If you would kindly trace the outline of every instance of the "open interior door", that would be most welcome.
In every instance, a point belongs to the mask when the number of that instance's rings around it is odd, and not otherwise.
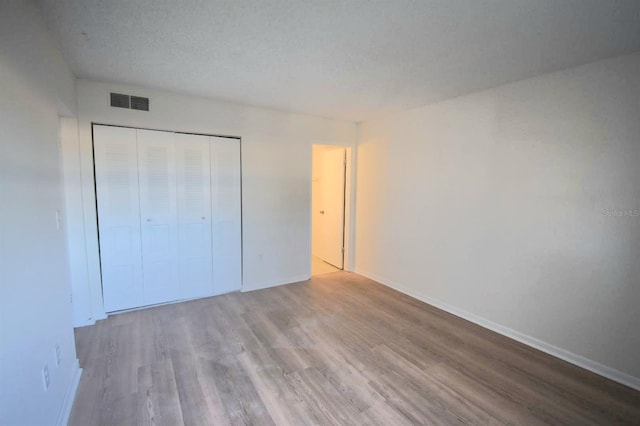
[[[313,185],[314,211],[312,216],[314,231],[314,254],[326,262],[338,268],[343,270],[345,194],[345,148],[339,147],[314,147],[314,164],[316,168]]]

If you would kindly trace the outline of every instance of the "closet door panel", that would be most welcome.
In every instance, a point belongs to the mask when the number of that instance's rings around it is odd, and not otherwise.
[[[111,312],[136,307],[143,304],[143,290],[141,248],[140,241],[141,235],[139,209],[137,150],[136,145],[136,129],[95,125],[93,128],[96,190],[103,293],[105,312]]]
[[[179,258],[180,266],[180,298],[192,298],[212,295],[211,218],[210,152],[209,137],[200,135],[176,134],[176,158],[177,180]]]
[[[219,294],[240,290],[242,277],[241,272],[241,175],[240,156],[240,142],[235,139],[216,137],[211,137],[211,175],[212,221],[213,279],[214,293]]]
[[[179,298],[177,209],[176,194],[176,174],[174,133],[137,129],[141,227],[144,294],[145,304],[153,304],[176,300]]]

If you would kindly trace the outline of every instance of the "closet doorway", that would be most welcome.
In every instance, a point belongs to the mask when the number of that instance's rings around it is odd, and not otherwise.
[[[112,312],[182,300],[216,295],[241,290],[241,174],[240,139],[93,124],[93,140],[102,286],[105,312]]]
[[[347,203],[347,148],[338,146],[318,145],[313,145],[312,150],[312,248],[311,271],[312,275],[316,275],[336,272],[344,269],[346,236],[345,231]]]

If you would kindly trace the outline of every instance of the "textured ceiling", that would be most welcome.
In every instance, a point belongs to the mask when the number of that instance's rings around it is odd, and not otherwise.
[[[247,104],[355,121],[360,121],[401,110],[596,60],[640,50],[640,0],[208,0],[40,0],[36,2],[74,72],[84,78],[141,85]]]

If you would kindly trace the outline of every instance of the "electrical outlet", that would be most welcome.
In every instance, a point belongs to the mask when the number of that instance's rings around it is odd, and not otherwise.
[[[55,352],[56,366],[60,366],[62,360],[61,351],[59,345],[55,345]]]
[[[49,370],[47,365],[45,365],[42,371],[43,377],[44,391],[48,390],[48,389],[50,382]]]

